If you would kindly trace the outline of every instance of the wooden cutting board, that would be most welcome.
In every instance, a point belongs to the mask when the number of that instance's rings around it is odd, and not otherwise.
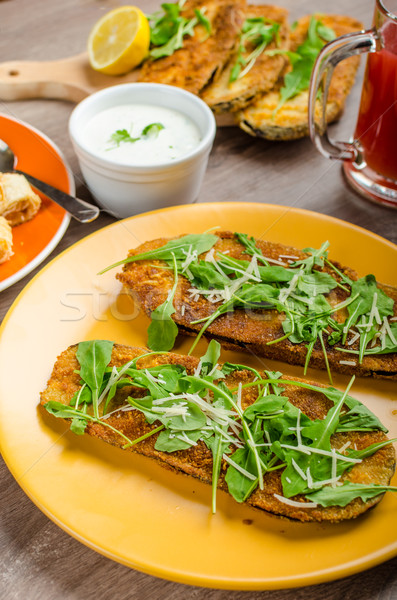
[[[82,53],[75,56],[59,60],[34,62],[35,61],[15,61],[0,63],[0,99],[5,101],[33,98],[46,98],[59,99],[78,102],[95,91],[117,84],[136,81],[139,75],[139,70],[135,70],[123,76],[110,76],[94,71],[89,65],[87,53]]]
[[[110,76],[95,71],[90,67],[87,53],[84,52],[75,56],[55,61],[15,61],[0,63],[0,100],[7,101],[42,98],[60,99],[77,103],[92,93],[113,85],[138,81],[139,68],[123,76]],[[227,114],[217,117],[217,126],[234,125],[233,118]]]

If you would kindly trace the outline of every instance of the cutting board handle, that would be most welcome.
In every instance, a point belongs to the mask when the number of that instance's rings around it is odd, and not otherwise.
[[[8,101],[13,100],[20,100],[32,98],[49,98],[67,100],[73,102],[78,102],[93,92],[112,85],[127,82],[136,81],[140,71],[136,70],[123,76],[112,77],[95,71],[90,67],[86,52],[72,57],[54,61],[41,62],[27,61],[13,61],[0,64],[0,99]]]

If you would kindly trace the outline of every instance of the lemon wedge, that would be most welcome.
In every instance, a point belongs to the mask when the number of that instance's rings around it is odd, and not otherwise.
[[[141,10],[134,6],[122,6],[107,13],[96,23],[89,34],[88,43],[88,53],[90,63],[93,69],[111,75],[120,75],[128,72],[140,64],[148,54],[150,41],[150,28],[147,18]]]

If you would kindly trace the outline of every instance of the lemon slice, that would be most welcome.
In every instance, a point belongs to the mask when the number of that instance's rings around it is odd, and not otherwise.
[[[122,6],[107,13],[96,23],[89,34],[88,43],[88,50],[90,65],[96,70],[111,75],[122,75],[139,65],[148,54],[150,39],[150,28],[147,18],[141,10],[134,6]]]

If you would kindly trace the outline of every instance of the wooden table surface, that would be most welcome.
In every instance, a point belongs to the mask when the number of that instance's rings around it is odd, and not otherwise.
[[[304,588],[257,592],[210,590],[161,580],[133,570],[107,559],[69,536],[46,517],[25,495],[2,462],[0,466],[0,597],[6,600],[132,599],[137,600],[161,599],[252,600],[337,600],[341,599],[388,600],[397,598],[397,558],[347,578]],[[396,212],[361,199],[346,186],[339,163],[328,161],[316,152],[308,139],[287,143],[272,143],[252,138],[235,127],[218,130],[205,179],[198,202],[225,201],[263,202],[303,208],[333,216],[363,227],[395,242],[397,237]],[[119,5],[117,0],[70,0],[63,2],[48,0],[0,0],[0,60],[44,60],[68,57],[84,51],[87,35],[94,22],[108,10]],[[68,137],[67,126],[73,103],[57,100],[30,99],[15,101],[0,101],[0,112],[24,120],[46,134],[61,148],[74,172],[78,196],[90,200]],[[328,0],[287,0],[279,3],[290,10],[291,20],[313,11],[342,13],[361,19],[367,28],[371,24],[373,0],[334,0],[331,5]],[[103,213],[98,220],[88,225],[82,225],[72,220],[65,236],[46,262],[84,236],[115,221],[112,217]],[[353,132],[360,92],[362,67],[342,121],[335,130],[346,137]],[[0,316],[1,320],[17,295],[41,267],[0,295]],[[157,0],[135,0],[148,13],[158,7]]]

